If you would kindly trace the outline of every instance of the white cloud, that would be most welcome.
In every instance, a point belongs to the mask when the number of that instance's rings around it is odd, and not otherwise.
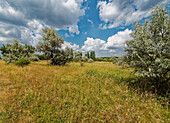
[[[87,21],[91,23],[93,26],[93,21],[89,19]]]
[[[123,52],[125,45],[125,41],[128,40],[132,39],[129,34],[133,31],[132,30],[126,29],[127,30],[116,32],[118,33],[114,35],[109,37],[107,40],[107,42],[103,40],[99,39],[95,39],[93,38],[87,37],[86,42],[85,40],[83,47],[82,45],[81,51],[86,52],[91,51],[95,51],[97,56],[105,55],[107,56],[111,56],[116,54],[117,55],[121,55],[125,53]]]
[[[131,40],[132,39],[129,34],[133,31],[131,30],[127,29],[123,31],[120,31],[116,34],[108,38],[107,41],[106,47],[109,49],[116,48],[121,48],[125,46],[125,41],[127,40]]]
[[[29,43],[34,45],[41,39],[42,29],[42,28],[47,27],[53,27],[57,30],[63,29],[66,30],[68,29],[71,34],[72,32],[71,36],[74,36],[74,33],[77,34],[77,36],[80,32],[78,29],[77,23],[79,22],[79,17],[84,15],[85,13],[85,9],[81,5],[83,1],[84,0],[25,0],[27,1],[21,0],[0,0],[0,29],[1,27],[0,34],[0,41],[7,39],[14,39],[18,39],[20,42],[29,44]],[[9,42],[9,40],[5,41]]]
[[[88,37],[87,38],[87,39],[84,43],[84,47],[83,45],[81,49],[83,50],[81,51],[96,51],[103,50],[103,47],[106,42],[103,40],[99,39],[95,39]]]
[[[109,0],[109,2],[103,1],[99,1],[97,5],[97,8],[99,8],[99,15],[100,19],[105,23],[101,24],[100,23],[100,27],[104,29],[117,27],[121,25],[125,26],[137,21],[141,20],[142,18],[150,16],[152,9],[152,7],[162,2],[167,1],[165,0],[155,0],[153,3],[153,0]]]
[[[72,45],[70,42],[67,42],[65,41],[62,47],[64,49],[67,47],[71,48],[75,51],[79,50],[79,45],[75,44]]]
[[[77,25],[74,25],[69,27],[69,32],[72,33],[76,33],[78,35],[80,32]]]

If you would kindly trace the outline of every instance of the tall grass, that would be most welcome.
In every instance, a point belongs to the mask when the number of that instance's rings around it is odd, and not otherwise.
[[[168,104],[165,103],[164,108],[157,100],[154,95],[148,94],[142,95],[130,90],[126,84],[126,80],[129,78],[135,77],[130,73],[134,70],[130,68],[126,69],[121,69],[121,66],[116,66],[111,63],[102,62],[87,63],[86,62],[82,68],[79,63],[71,63],[65,66],[49,66],[44,62],[34,62],[27,66],[23,68],[18,67],[13,65],[7,65],[2,61],[0,61],[0,121],[4,123],[11,122],[169,122],[168,111]]]

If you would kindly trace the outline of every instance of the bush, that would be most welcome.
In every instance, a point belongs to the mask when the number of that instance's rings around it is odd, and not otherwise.
[[[23,59],[19,59],[19,60],[15,62],[15,65],[22,67],[26,66],[26,65],[30,64],[30,60],[27,58],[21,58]]]
[[[37,55],[38,59],[41,60],[46,60],[45,55]]]
[[[136,75],[149,79],[156,80],[154,81],[158,83],[157,84],[161,83],[162,81],[167,82],[169,81],[170,61],[170,49],[169,51],[170,46],[170,42],[169,38],[170,32],[170,16],[168,15],[168,11],[164,8],[166,7],[162,5],[161,6],[157,6],[153,12],[152,11],[151,19],[149,20],[145,20],[145,23],[139,23],[141,22],[136,23],[133,31],[131,34],[132,40],[126,41],[127,47],[125,50],[127,53],[128,60],[128,64],[135,67],[136,69]]]
[[[87,56],[83,56],[82,60],[85,62],[89,61],[88,60],[88,57]]]
[[[34,55],[28,59],[32,60],[30,61],[39,61],[39,60],[38,56]]]
[[[88,61],[88,63],[92,63],[93,61],[94,60],[90,58]]]

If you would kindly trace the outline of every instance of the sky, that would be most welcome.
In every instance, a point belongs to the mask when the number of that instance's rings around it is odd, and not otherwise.
[[[64,41],[63,48],[67,47],[67,46],[71,48],[75,51],[82,51],[84,55],[85,52],[95,51],[97,57],[108,56],[118,56],[125,55],[124,49],[126,40],[130,40],[132,39],[129,34],[133,31],[133,23],[149,18],[154,6],[167,3],[169,4],[170,0],[0,0],[0,47],[2,44],[11,43],[16,39],[22,44],[29,44],[35,46],[42,41],[42,29],[49,27],[55,28],[59,36],[63,36]]]

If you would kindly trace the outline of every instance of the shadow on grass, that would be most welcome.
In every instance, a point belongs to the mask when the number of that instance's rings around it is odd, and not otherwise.
[[[153,79],[143,78],[139,78],[135,77],[133,78],[129,78],[125,79],[125,81],[130,89],[137,91],[139,93],[150,93],[155,95],[159,98],[163,97],[168,98],[170,97],[170,92],[169,94],[170,90],[169,88],[170,86],[170,82],[168,81],[166,82],[162,80],[163,81],[156,81]]]

